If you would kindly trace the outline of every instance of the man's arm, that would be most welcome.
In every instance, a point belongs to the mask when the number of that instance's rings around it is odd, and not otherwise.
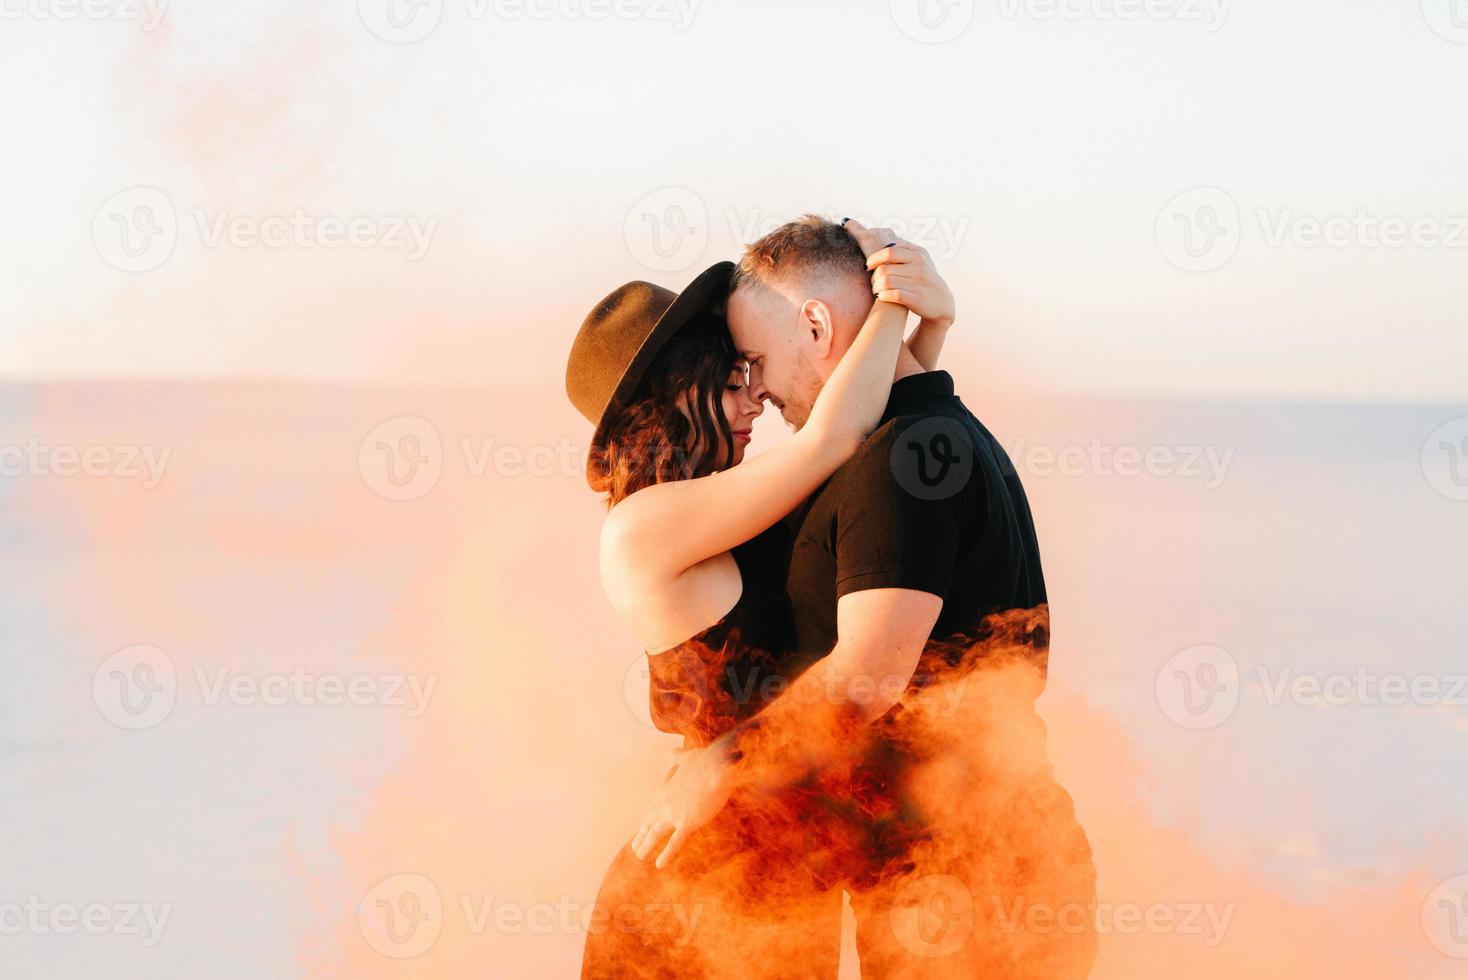
[[[668,838],[655,864],[662,869],[689,836],[720,811],[734,789],[746,786],[775,789],[836,758],[857,729],[884,715],[900,698],[911,679],[943,604],[942,597],[928,592],[896,588],[875,588],[846,594],[838,602],[838,641],[833,650],[799,677],[790,688],[752,718],[731,730],[701,753],[689,753],[660,792],[631,845],[639,860]]]
[[[779,788],[811,766],[820,767],[842,751],[852,727],[872,723],[895,705],[907,689],[943,604],[941,596],[911,589],[881,588],[849,593],[838,601],[838,642],[831,652],[799,677],[787,692],[713,744],[723,751],[733,787],[752,785],[768,789]]]
[[[884,429],[851,461],[853,490],[838,503],[834,532],[838,640],[830,653],[799,677],[787,692],[704,750],[684,754],[673,777],[663,785],[632,844],[640,858],[671,834],[657,862],[661,868],[689,835],[715,816],[737,786],[778,787],[817,768],[859,737],[861,728],[887,711],[904,693],[951,587],[961,539],[970,534],[979,491],[972,481],[937,499],[908,492],[892,463],[921,431],[897,425]],[[973,453],[972,445],[952,439],[944,453]]]

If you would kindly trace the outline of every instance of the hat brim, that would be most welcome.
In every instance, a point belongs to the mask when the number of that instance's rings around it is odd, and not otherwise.
[[[657,356],[670,339],[692,319],[709,308],[713,299],[728,292],[735,263],[722,260],[700,273],[676,298],[658,320],[633,357],[602,414],[592,439],[586,465],[589,476],[592,458],[604,447],[610,420],[627,405]]]

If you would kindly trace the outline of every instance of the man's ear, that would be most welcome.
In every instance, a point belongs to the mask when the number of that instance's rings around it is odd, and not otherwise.
[[[835,330],[834,317],[829,307],[821,300],[811,299],[802,304],[799,314],[800,319],[799,326],[803,333],[803,340],[811,344],[810,351],[813,358],[823,360],[831,356],[835,339]]]

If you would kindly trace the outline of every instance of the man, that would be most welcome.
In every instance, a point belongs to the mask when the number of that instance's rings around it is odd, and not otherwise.
[[[664,790],[674,846],[719,808],[735,786],[816,783],[826,792],[826,815],[811,831],[810,861],[851,894],[863,977],[1085,977],[1094,954],[1094,870],[1069,797],[1050,775],[1033,701],[1042,687],[1048,647],[1047,599],[1034,527],[1022,484],[1002,447],[956,396],[950,374],[926,370],[904,349],[882,423],[858,452],[793,516],[787,583],[797,626],[797,668],[809,666],[791,690],[681,769]],[[877,297],[900,302],[904,277],[922,274],[931,261],[923,249],[861,228],[862,244],[839,225],[808,215],[750,245],[734,276],[726,311],[736,346],[749,362],[753,394],[774,404],[788,423],[800,427]],[[869,278],[867,252],[889,261],[884,276]],[[953,315],[950,308],[912,310],[931,323]]]

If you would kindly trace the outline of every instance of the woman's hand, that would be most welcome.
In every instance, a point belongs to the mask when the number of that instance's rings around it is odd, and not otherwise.
[[[905,306],[920,318],[924,325],[943,331],[954,322],[956,314],[954,297],[946,282],[939,276],[927,250],[897,237],[889,228],[868,229],[853,219],[848,219],[843,225],[862,249],[867,258],[867,268],[871,272],[873,293],[878,300]]]
[[[725,805],[733,788],[733,771],[718,751],[707,749],[693,749],[683,752],[674,773],[660,789],[630,844],[635,855],[641,861],[666,837],[667,842],[655,862],[656,868],[664,868],[691,834],[707,824]]]

